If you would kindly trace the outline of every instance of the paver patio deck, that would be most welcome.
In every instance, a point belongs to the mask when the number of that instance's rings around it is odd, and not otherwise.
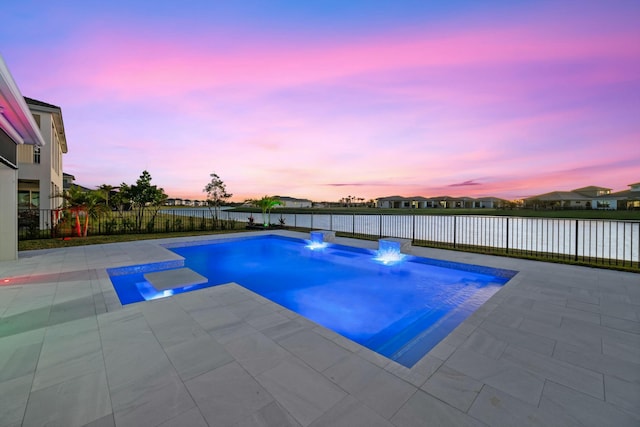
[[[410,370],[235,284],[222,285],[164,299],[121,306],[104,268],[180,259],[177,255],[159,245],[169,242],[216,239],[216,235],[22,252],[18,261],[0,263],[0,426],[324,426],[636,426],[640,425],[640,274],[414,247],[414,255],[516,270],[520,273]],[[378,243],[337,238],[338,243],[375,249]],[[304,234],[282,231],[275,234],[306,238]]]

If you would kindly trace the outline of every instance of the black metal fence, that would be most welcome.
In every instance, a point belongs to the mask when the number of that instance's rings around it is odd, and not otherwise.
[[[490,216],[448,215],[334,214],[310,214],[279,213],[271,215],[270,222],[301,230],[322,229],[335,231],[339,235],[367,239],[390,237],[411,239],[414,245],[460,250],[599,266],[608,266],[640,271],[640,221],[628,221]],[[88,235],[198,231],[243,229],[252,217],[257,225],[265,222],[260,213],[220,211],[217,220],[213,212],[206,208],[161,210],[155,215],[150,211],[137,218],[133,212],[118,213],[111,212],[89,219]],[[19,239],[66,237],[75,235],[75,218],[68,212],[28,210],[19,212]],[[80,223],[84,227],[84,216]]]

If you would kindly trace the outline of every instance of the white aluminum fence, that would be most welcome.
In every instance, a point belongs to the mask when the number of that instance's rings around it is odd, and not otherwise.
[[[640,270],[640,221],[593,220],[587,219],[567,219],[458,215],[397,215],[375,214],[298,214],[277,212],[270,215],[271,223],[279,224],[281,218],[287,227],[330,230],[354,237],[367,238],[394,237],[410,239],[418,245],[509,254],[519,256],[534,256],[563,261],[578,261],[596,265],[610,265],[628,267]],[[207,208],[162,210],[156,219],[144,219],[144,228],[135,230],[124,227],[122,222],[115,222],[113,214],[91,220],[92,227],[90,234],[112,234],[132,232],[162,232],[217,229],[215,227],[243,227],[252,216],[256,224],[263,223],[262,214],[224,210],[219,213],[219,218],[229,222],[225,224],[216,224],[212,219],[212,212]],[[51,227],[57,220],[57,213],[50,211],[19,212],[19,235],[21,239],[40,237],[58,236]]]

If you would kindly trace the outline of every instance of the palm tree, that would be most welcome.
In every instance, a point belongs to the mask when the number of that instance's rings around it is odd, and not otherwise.
[[[89,220],[90,217],[95,219],[99,213],[104,211],[106,207],[102,193],[98,190],[88,191],[83,191],[77,186],[72,185],[67,191],[55,195],[52,197],[59,197],[63,199],[63,208],[68,209],[75,218],[75,226],[78,237],[86,237],[88,232]],[[84,214],[84,227],[81,227],[80,218]]]
[[[282,205],[282,203],[277,197],[273,196],[266,196],[266,195],[260,199],[255,200],[251,200],[251,204],[257,207],[260,207],[262,211],[262,216],[265,227],[268,227],[270,223],[270,213],[272,208],[279,205]],[[265,217],[268,218],[265,223]]]
[[[103,184],[98,187],[98,190],[102,191],[104,195],[105,201],[106,206],[109,207],[109,200],[110,192],[116,188],[118,188],[117,187],[107,184]]]

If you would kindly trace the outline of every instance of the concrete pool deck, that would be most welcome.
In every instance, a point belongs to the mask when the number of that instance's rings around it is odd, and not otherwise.
[[[121,307],[105,268],[175,260],[181,258],[159,245],[170,242],[211,240],[230,237],[213,235],[22,252],[18,261],[0,263],[0,426],[265,426],[530,426],[640,426],[640,274],[415,247],[411,249],[414,255],[520,271],[512,280],[411,369],[391,361],[233,283],[153,301]],[[376,249],[377,242],[337,238],[337,243]],[[308,238],[306,234],[281,231],[272,234]]]

